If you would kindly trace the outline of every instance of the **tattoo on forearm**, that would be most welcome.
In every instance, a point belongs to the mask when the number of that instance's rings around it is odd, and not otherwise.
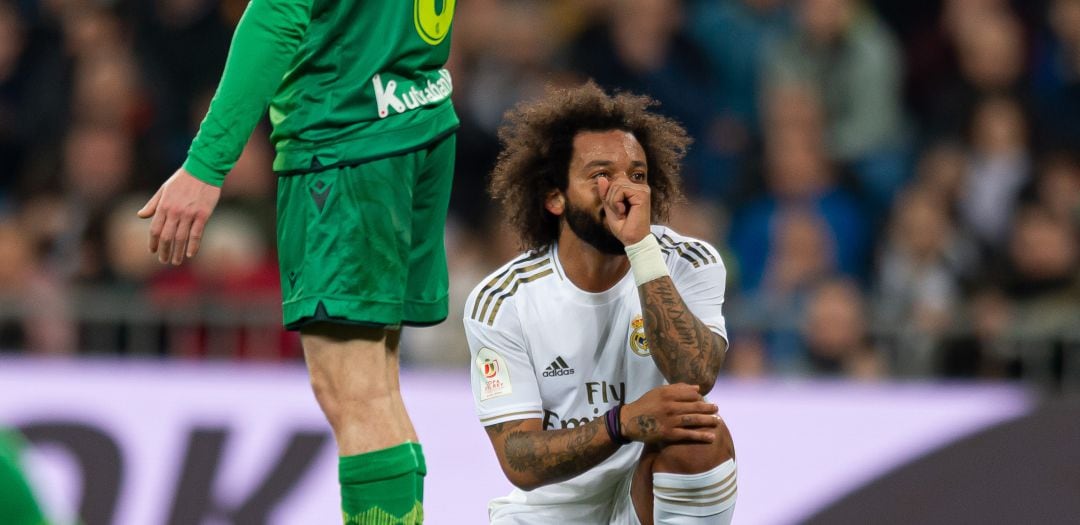
[[[721,337],[714,333],[691,312],[676,289],[669,276],[644,283],[639,289],[647,338],[653,359],[666,378],[672,383],[681,382],[692,384],[712,384],[719,372],[725,350],[725,343]]]
[[[526,474],[545,483],[564,480],[588,470],[610,456],[618,447],[606,439],[599,439],[604,431],[604,418],[597,418],[582,426],[558,430],[526,431],[516,430],[522,421],[514,421],[487,426],[488,435],[505,435],[504,453],[508,466],[514,471]]]

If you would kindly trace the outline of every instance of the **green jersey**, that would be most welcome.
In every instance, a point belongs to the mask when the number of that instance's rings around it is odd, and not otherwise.
[[[452,81],[444,67],[449,51],[455,0],[251,0],[236,30],[221,83],[190,150],[185,168],[204,182],[220,185],[240,154],[256,124],[269,107],[273,130],[271,138],[277,152],[273,168],[279,172],[308,172],[331,166],[354,164],[424,147],[452,132],[459,124],[451,103]]]

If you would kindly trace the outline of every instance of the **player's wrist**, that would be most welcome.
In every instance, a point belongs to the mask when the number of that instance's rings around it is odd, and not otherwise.
[[[646,283],[670,275],[656,237],[650,233],[638,242],[625,247],[637,287]]]
[[[631,443],[631,440],[624,436],[622,429],[621,416],[621,410],[624,405],[616,405],[605,414],[605,427],[612,442],[620,446]]]

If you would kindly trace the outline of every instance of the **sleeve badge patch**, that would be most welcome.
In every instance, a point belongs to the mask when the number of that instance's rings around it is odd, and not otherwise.
[[[480,373],[480,400],[484,401],[495,397],[512,394],[512,387],[510,381],[509,369],[504,359],[495,351],[486,347],[477,352],[476,365]]]

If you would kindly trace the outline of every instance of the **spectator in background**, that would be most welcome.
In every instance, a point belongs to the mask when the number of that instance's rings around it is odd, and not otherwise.
[[[153,154],[162,165],[176,165],[184,160],[190,140],[190,133],[198,124],[191,125],[188,120],[203,93],[213,91],[223,67],[232,29],[227,22],[221,2],[212,0],[146,0],[131,3],[134,39],[138,63],[149,88],[154,110],[152,131],[155,141]],[[198,116],[205,114],[205,106]]]
[[[916,166],[916,180],[912,183],[942,200],[951,218],[955,219],[961,188],[965,178],[967,166],[967,153],[964,147],[960,144],[949,141],[944,141],[933,144],[924,151]]]
[[[826,143],[830,157],[852,168],[874,213],[885,209],[906,179],[907,169],[904,148],[904,118],[901,103],[901,83],[902,77],[899,47],[893,36],[870,8],[858,0],[804,0],[800,5],[795,34],[770,46],[766,52],[766,89],[793,83],[809,85],[821,97],[824,110]]]
[[[988,96],[1010,96],[1022,101],[1026,49],[1022,27],[1016,16],[1001,2],[978,1],[974,2],[957,1],[954,8],[945,14],[952,17],[949,23],[951,40],[958,53],[958,74],[939,85],[931,113],[928,120],[931,138],[961,139],[967,135],[965,127],[972,119],[978,105]]]
[[[275,359],[299,356],[299,339],[281,328],[281,312],[277,302],[280,291],[278,268],[268,243],[254,219],[236,208],[223,205],[215,211],[214,221],[207,224],[199,255],[190,266],[159,274],[152,284],[151,294],[159,308],[181,314],[203,312],[195,319],[213,319],[213,323],[208,322],[174,328],[170,334],[169,353],[183,357]]]
[[[887,373],[886,363],[880,352],[869,340],[864,300],[858,287],[853,282],[840,280],[823,283],[813,293],[806,310],[806,317],[803,327],[803,339],[810,369],[817,374],[829,376],[843,375],[863,380],[876,380],[885,377]]]
[[[884,326],[900,330],[913,329],[923,334],[939,336],[954,324],[953,313],[960,300],[960,291],[954,268],[962,263],[963,255],[955,252],[962,251],[948,214],[946,201],[939,195],[918,187],[903,195],[894,208],[894,217],[888,233],[888,238],[879,259],[875,303],[877,317]]]
[[[942,351],[939,373],[946,377],[1001,377],[1005,372],[1005,362],[1012,352],[1009,338],[1013,335],[1015,313],[1013,305],[1000,289],[990,285],[984,285],[975,291],[961,310],[966,321],[962,326],[964,330],[959,335],[947,338]]]
[[[76,348],[73,327],[70,321],[69,305],[61,287],[51,276],[43,272],[36,258],[33,246],[20,224],[9,218],[0,220],[0,302],[6,315],[0,321],[0,350],[24,349],[37,354],[65,354],[73,352]]]
[[[822,121],[820,104],[809,89],[793,84],[771,89],[767,101],[766,110],[768,122],[765,153],[765,181],[767,186],[765,195],[753,200],[737,211],[732,221],[730,242],[738,261],[740,272],[740,290],[752,294],[758,292],[762,285],[766,269],[775,256],[770,247],[775,246],[782,222],[778,220],[794,209],[815,216],[824,226],[826,245],[831,248],[837,271],[842,274],[859,278],[864,277],[869,250],[867,224],[858,200],[839,186],[821,140]]]
[[[476,188],[483,188],[499,150],[497,130],[504,113],[520,100],[540,95],[546,83],[559,80],[552,73],[557,48],[562,45],[561,32],[552,13],[553,6],[548,1],[528,0],[509,2],[502,0],[479,0],[458,3],[459,16],[455,17],[454,43],[448,67],[454,74],[454,100],[461,124],[457,134],[457,154],[455,158],[455,182],[451,191],[451,214],[474,229],[482,229],[493,210],[486,195]]]
[[[907,91],[910,106],[921,120],[926,127],[933,123],[927,119],[939,109],[939,99],[946,88],[955,85],[961,79],[958,36],[965,25],[981,19],[987,14],[1009,11],[1009,0],[943,0],[937,8],[933,9],[934,16],[924,16],[913,30],[906,48]],[[907,5],[899,3],[907,12],[911,12]]]
[[[776,371],[786,372],[801,370],[804,363],[803,347],[800,342],[799,324],[803,317],[811,293],[820,283],[836,274],[836,245],[821,217],[809,210],[796,208],[785,212],[775,219],[776,224],[761,288],[757,293],[749,295],[743,306],[742,316],[754,315],[754,324],[766,324],[770,327],[764,334],[769,362]]]
[[[1080,252],[1077,231],[1071,224],[1056,218],[1047,210],[1038,206],[1027,206],[1019,212],[1013,225],[1008,247],[1010,272],[1007,279],[1007,292],[1010,298],[1017,303],[1020,316],[1017,322],[1026,332],[1048,336],[1060,336],[1063,330],[1076,327],[1076,307],[1080,302]]]
[[[1075,150],[1080,148],[1080,0],[1052,0],[1048,15],[1051,31],[1043,37],[1035,57],[1034,85],[1040,123],[1044,126],[1047,141],[1058,147],[1070,147]]]
[[[706,183],[712,195],[729,196],[732,191],[744,190],[745,183],[735,179],[761,136],[759,121],[759,102],[762,50],[767,42],[777,39],[790,28],[791,16],[786,0],[696,0],[688,3],[687,35],[702,49],[716,93],[713,97],[712,118],[705,135],[698,138],[697,147],[711,149],[719,162],[716,176]]]
[[[107,218],[105,230],[105,260],[108,270],[107,284],[117,290],[129,292],[137,292],[142,290],[158,272],[159,266],[152,255],[148,254],[142,235],[146,226],[135,214],[146,200],[141,196],[129,196],[112,208]]]
[[[63,185],[67,198],[64,204],[68,207],[66,229],[56,241],[54,261],[61,265],[58,269],[65,275],[83,282],[92,282],[106,278],[102,228],[109,209],[129,187],[134,165],[134,146],[130,138],[120,128],[97,125],[76,125],[65,139],[63,151]]]
[[[608,18],[582,33],[564,52],[572,69],[583,76],[594,80],[605,89],[648,94],[660,103],[657,111],[680,122],[695,140],[706,144],[690,148],[684,166],[683,177],[690,193],[721,188],[727,181],[719,181],[714,153],[701,138],[706,136],[717,91],[711,82],[704,51],[682,31],[685,19],[682,3],[678,0],[621,0],[609,3]]]
[[[966,173],[959,195],[959,210],[963,225],[985,247],[993,254],[999,253],[1007,241],[1012,215],[1022,191],[1030,176],[1031,154],[1029,150],[1027,120],[1020,105],[1014,98],[992,97],[979,102],[971,122],[971,136]]]
[[[1080,230],[1080,152],[1070,152],[1060,151],[1046,156],[1042,162],[1039,175],[1035,187],[1036,199],[1055,219],[1070,225],[1075,229]]]

